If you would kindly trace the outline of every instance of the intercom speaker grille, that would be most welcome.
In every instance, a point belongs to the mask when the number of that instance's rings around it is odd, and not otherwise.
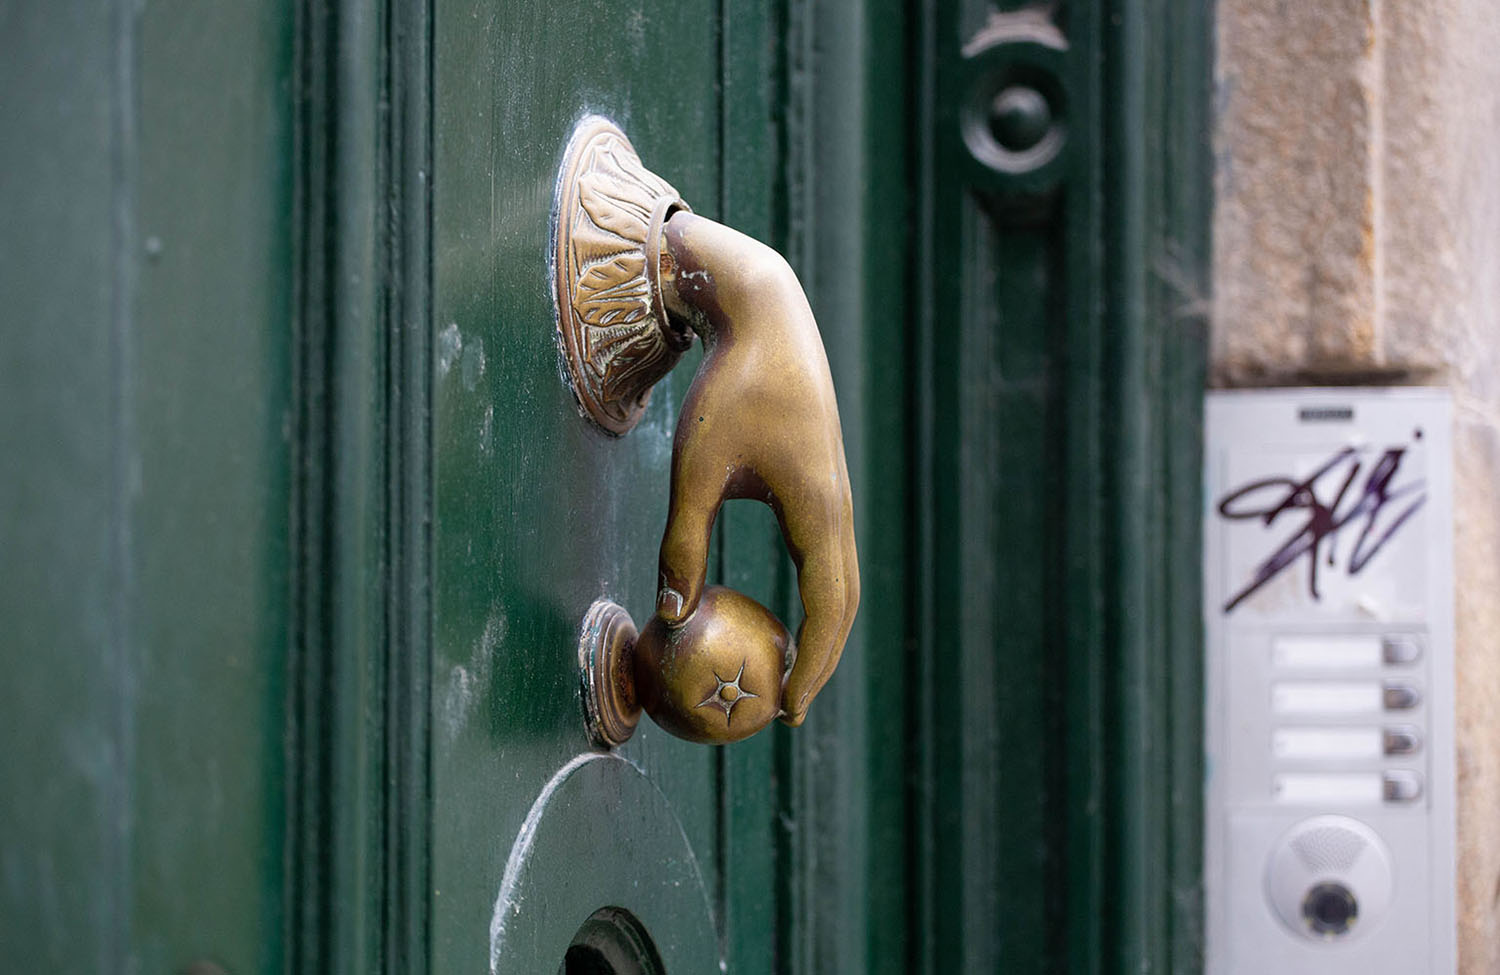
[[[1292,934],[1324,945],[1333,937],[1341,943],[1361,940],[1380,928],[1391,903],[1394,879],[1390,854],[1379,834],[1361,821],[1338,815],[1324,815],[1305,819],[1288,829],[1270,848],[1264,890],[1277,915]],[[1329,903],[1325,896],[1327,889],[1337,889],[1347,903],[1343,926],[1314,923],[1327,920]],[[1270,971],[1289,972],[1294,969],[1252,969],[1258,974]],[[1324,969],[1311,967],[1295,971],[1321,973]],[[1357,914],[1358,925],[1351,924]]]
[[[1342,874],[1350,870],[1368,845],[1367,840],[1355,831],[1344,827],[1329,825],[1307,831],[1294,840],[1293,847],[1301,860],[1309,870],[1316,874]]]

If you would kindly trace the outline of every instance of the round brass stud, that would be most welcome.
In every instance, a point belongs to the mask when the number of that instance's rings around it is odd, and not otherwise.
[[[637,628],[628,611],[613,601],[601,599],[592,604],[585,615],[580,632],[578,651],[585,722],[592,740],[599,747],[611,748],[622,744],[632,736],[639,721],[641,709],[636,697],[633,664]]]

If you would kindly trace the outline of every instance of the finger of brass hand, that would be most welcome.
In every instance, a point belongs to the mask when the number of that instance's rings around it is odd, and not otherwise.
[[[559,330],[581,406],[604,428],[623,435],[638,418],[653,383],[670,369],[692,332],[704,341],[704,356],[682,406],[673,446],[668,519],[661,547],[656,615],[638,636],[627,612],[615,605],[597,602],[586,619],[580,645],[586,711],[594,738],[607,746],[629,737],[641,706],[664,728],[687,739],[721,744],[747,737],[777,716],[796,726],[833,672],[851,628],[860,595],[852,503],[836,400],[822,341],[804,293],[788,263],[772,249],[736,231],[692,214],[670,186],[643,168],[619,129],[597,117],[582,122],[570,147],[557,201]],[[805,617],[794,644],[775,615],[739,592],[705,585],[709,535],[723,501],[736,498],[758,499],[773,508],[796,567]]]

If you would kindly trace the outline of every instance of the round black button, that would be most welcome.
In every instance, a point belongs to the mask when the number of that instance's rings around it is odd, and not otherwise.
[[[1047,134],[1052,124],[1052,111],[1045,96],[1033,88],[1025,86],[1011,86],[1000,91],[991,102],[988,120],[991,134],[1001,147],[1011,152],[1020,153],[1037,146]]]
[[[1321,883],[1309,890],[1302,904],[1302,915],[1314,932],[1329,936],[1337,936],[1345,933],[1351,928],[1358,916],[1358,903],[1352,892],[1341,884],[1333,883]]]

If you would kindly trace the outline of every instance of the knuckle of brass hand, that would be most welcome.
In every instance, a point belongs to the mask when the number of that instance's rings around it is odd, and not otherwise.
[[[602,599],[588,610],[580,636],[579,653],[583,698],[590,734],[601,747],[619,745],[633,733],[641,709],[668,732],[691,741],[719,744],[742,740],[778,718],[797,726],[843,650],[858,595],[857,566],[845,564],[813,584],[804,571],[808,559],[852,561],[852,510],[836,399],[821,337],[796,274],[781,254],[745,235],[692,213],[670,184],[645,168],[623,131],[595,115],[579,122],[565,156],[554,210],[558,340],[581,411],[607,432],[622,437],[638,422],[654,384],[669,371],[696,334],[704,342],[704,356],[687,394],[672,448],[672,511],[663,545],[658,610],[638,633],[626,609]],[[702,585],[704,565],[681,565],[706,557],[706,534],[721,501],[738,496],[759,499],[775,509],[803,585],[804,632],[817,617],[815,645],[801,647],[771,610],[733,589]],[[680,502],[707,506],[704,537],[673,537]]]

